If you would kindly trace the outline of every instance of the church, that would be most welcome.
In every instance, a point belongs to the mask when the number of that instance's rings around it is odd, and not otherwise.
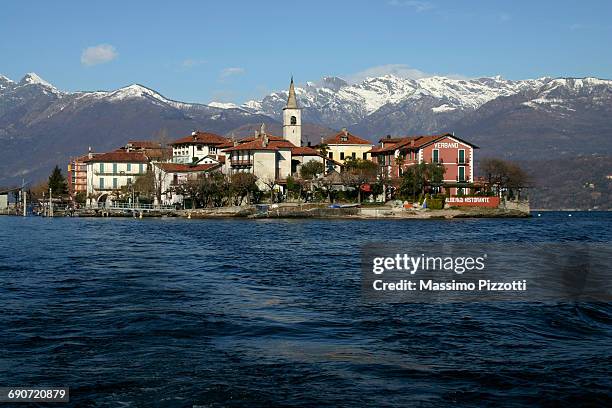
[[[223,150],[226,156],[224,172],[230,174],[245,172],[255,174],[262,189],[274,182],[281,188],[285,184],[288,177],[298,175],[302,165],[310,161],[315,161],[333,166],[339,166],[335,162],[327,160],[317,151],[310,147],[302,146],[301,110],[297,103],[293,78],[291,78],[287,103],[283,110],[283,137],[268,134],[263,123],[261,129],[253,136],[234,142],[234,146]]]

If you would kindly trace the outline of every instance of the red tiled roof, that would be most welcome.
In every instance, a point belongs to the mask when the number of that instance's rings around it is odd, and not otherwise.
[[[290,142],[286,140],[280,139],[282,140],[274,139],[276,140],[269,139],[267,146],[264,146],[263,139],[261,137],[254,140],[244,143],[239,144],[230,148],[223,150],[225,151],[252,150],[268,150],[291,149],[297,147]]]
[[[196,131],[194,136],[193,134],[179,139],[171,143],[171,145],[186,144],[201,144],[220,145],[226,143],[230,143],[231,140],[216,134],[212,133]]]
[[[409,136],[398,138],[390,138],[392,139],[384,138],[379,140],[385,144],[385,147],[375,147],[370,150],[369,153],[378,153],[394,151],[397,149],[406,148],[414,148],[416,149],[445,137],[452,137],[477,149],[478,147],[455,136],[449,133],[445,133],[443,134],[431,135]]]
[[[319,152],[314,149],[310,147],[294,147],[290,150],[292,150],[292,155],[301,156],[320,156]]]
[[[204,172],[212,170],[216,168],[220,167],[220,164],[202,164],[194,165],[174,163],[157,163],[156,166],[169,173],[190,172]]]
[[[85,160],[85,162],[119,162],[146,163],[149,161],[143,153],[139,152],[129,152],[120,149],[115,151],[111,152],[104,153],[97,155],[90,159]]]
[[[262,136],[249,136],[239,140],[238,143],[243,143],[250,142],[254,140],[258,139]],[[269,140],[280,141],[284,140],[284,138],[279,136],[269,135],[267,135]]]
[[[341,131],[335,135],[325,139],[323,143],[328,144],[354,144],[371,145],[373,143],[360,137],[354,135],[348,132]],[[342,139],[346,136],[346,140]]]

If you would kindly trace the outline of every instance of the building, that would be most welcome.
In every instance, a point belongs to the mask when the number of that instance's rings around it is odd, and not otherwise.
[[[149,160],[145,154],[141,152],[128,151],[125,149],[119,149],[112,152],[98,154],[84,161],[87,167],[87,194],[90,199],[91,204],[92,200],[101,201],[105,201],[105,198],[110,192],[119,190],[135,181],[137,177],[145,175],[147,171]]]
[[[301,111],[297,104],[293,78],[290,83],[287,105],[283,109],[283,137],[271,135],[266,132],[265,125],[252,137],[248,137],[234,143],[229,147],[223,150],[226,155],[225,173],[230,174],[245,172],[254,174],[258,179],[259,188],[264,188],[273,182],[282,187],[286,182],[287,177],[299,175],[299,171],[302,165],[310,161],[326,162],[329,167],[339,169],[340,165],[337,161],[325,160],[314,148],[302,146],[301,121]]]
[[[297,147],[284,138],[267,134],[263,124],[260,132],[253,138],[243,139],[234,146],[223,150],[227,156],[226,159],[228,174],[233,174],[241,172],[253,173],[257,177],[261,189],[268,183],[274,181],[278,184],[283,184],[287,177],[292,176],[292,149]]]
[[[223,149],[233,146],[232,140],[213,133],[197,131],[193,131],[191,135],[178,139],[171,143],[172,151],[172,161],[176,163],[198,163],[203,159],[208,156],[212,157],[219,160],[218,156],[224,156]]]
[[[95,156],[90,147],[88,154],[71,159],[68,165],[67,178],[68,191],[71,200],[74,201],[78,193],[87,193],[87,160]]]
[[[161,195],[161,204],[170,205],[183,202],[183,196],[174,188],[189,181],[194,180],[203,175],[207,175],[213,172],[221,170],[222,164],[218,162],[217,163],[199,164],[194,165],[179,163],[153,163],[152,166],[156,182],[159,182]]]
[[[290,142],[297,147],[302,147],[301,122],[301,109],[298,107],[296,98],[293,77],[291,79],[288,96],[287,104],[283,109],[283,139]]]
[[[329,159],[334,160],[342,164],[349,158],[366,160],[370,158],[368,154],[374,145],[371,142],[362,138],[352,134],[344,127],[342,131],[334,135],[323,140],[322,143],[327,146],[328,151],[327,155]]]
[[[439,163],[445,167],[445,171],[442,189],[447,190],[450,195],[467,194],[474,181],[474,149],[478,149],[478,147],[449,133],[444,134],[393,138],[389,136],[379,140],[379,146],[372,148],[369,152],[373,161],[379,164],[383,175],[392,179],[401,177],[407,167],[420,163]]]

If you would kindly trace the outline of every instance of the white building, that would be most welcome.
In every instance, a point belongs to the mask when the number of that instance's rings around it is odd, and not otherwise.
[[[119,190],[131,183],[138,177],[146,174],[148,166],[148,159],[146,155],[141,152],[136,152],[120,149],[115,151],[96,155],[85,161],[87,168],[87,194],[90,199],[99,201],[104,196],[113,191]]]
[[[213,133],[197,131],[193,131],[191,135],[179,139],[171,143],[172,149],[173,163],[183,163],[187,164],[198,163],[208,155],[218,160],[221,159],[216,156],[224,156],[222,149],[233,146],[233,142],[229,139]]]
[[[295,93],[293,77],[291,79],[287,104],[283,109],[283,139],[289,141],[295,146],[299,147],[302,146],[301,129],[301,109],[298,107]]]

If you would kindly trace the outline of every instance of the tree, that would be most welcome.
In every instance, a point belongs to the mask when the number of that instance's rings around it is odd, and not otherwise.
[[[400,182],[400,194],[404,197],[410,197],[414,199],[419,194],[423,194],[427,185],[439,186],[442,184],[444,175],[446,170],[444,166],[438,163],[427,163],[423,162],[409,167],[405,170]]]
[[[361,187],[365,184],[375,181],[378,173],[378,164],[368,160],[348,158],[344,161],[345,171],[342,175],[342,179],[345,184],[357,188],[358,192],[358,202],[361,203]]]
[[[265,177],[267,178],[261,179],[262,182],[267,188],[270,193],[270,202],[274,204],[274,188],[276,185],[276,180],[270,177]]]
[[[505,191],[512,197],[515,191],[520,194],[520,189],[528,186],[530,182],[530,177],[518,164],[500,159],[496,158],[487,158],[480,161],[480,170],[484,175],[487,181],[489,189],[496,189],[499,194]]]
[[[67,186],[66,181],[59,167],[56,165],[48,179],[48,186],[51,190],[53,195],[57,196],[67,193]]]
[[[322,163],[315,160],[310,160],[302,165],[300,169],[300,174],[303,179],[307,180],[311,180],[315,178],[319,175],[324,173],[325,168]]]
[[[255,193],[258,189],[257,184],[257,178],[254,174],[250,173],[239,172],[231,175],[230,180],[230,188],[231,196],[233,197],[235,205],[241,205],[244,199],[246,198],[248,203],[250,203],[250,196]]]
[[[149,168],[145,174],[136,178],[133,183],[133,190],[141,195],[149,197],[154,197],[156,190],[155,181],[155,177],[152,170]]]
[[[298,198],[298,199],[302,197],[302,193],[304,185],[304,183],[302,180],[294,178],[290,176],[286,179],[287,185],[287,189],[289,193]]]

